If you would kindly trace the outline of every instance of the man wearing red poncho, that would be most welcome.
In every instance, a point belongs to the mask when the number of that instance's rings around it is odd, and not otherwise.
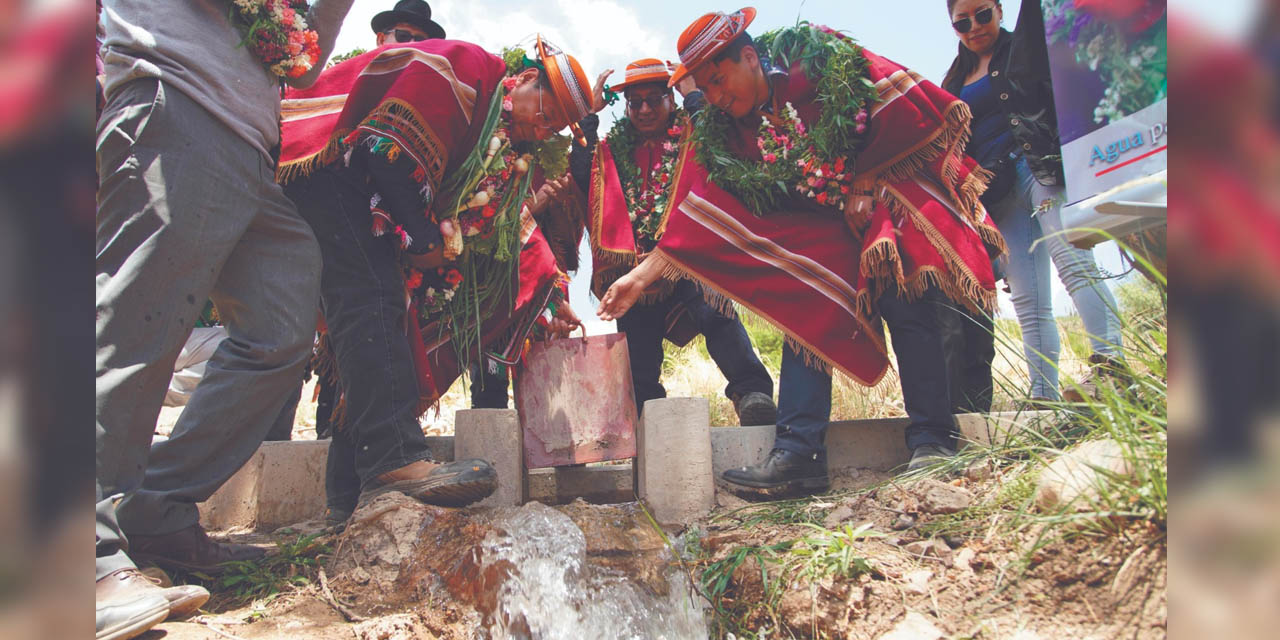
[[[577,323],[564,299],[568,286],[526,204],[536,164],[532,151],[519,145],[545,139],[588,113],[590,90],[578,61],[540,40],[533,65],[509,76],[506,62],[475,45],[450,39],[391,44],[328,69],[312,89],[291,93],[283,106],[282,182],[317,235],[324,263],[321,281],[322,305],[343,392],[343,425],[335,430],[330,456],[352,458],[361,482],[359,501],[395,489],[432,504],[459,506],[485,497],[496,488],[496,473],[483,459],[437,464],[431,460],[418,419],[482,351],[517,356],[533,321],[550,305],[565,324]],[[354,510],[356,494],[345,505],[329,504]]]
[[[688,276],[702,283],[710,298],[738,302],[778,326],[785,335],[775,447],[760,464],[726,471],[722,478],[734,488],[754,493],[821,491],[828,487],[824,439],[830,415],[831,367],[868,386],[877,383],[888,368],[881,319],[893,334],[909,425],[906,435],[914,469],[953,452],[953,424],[942,328],[952,306],[990,313],[996,297],[990,259],[1003,251],[1003,242],[977,199],[985,187],[984,173],[963,154],[970,114],[964,104],[911,71],[855,45],[829,29],[805,24],[767,34],[757,43],[745,32],[756,11],[747,7],[733,14],[707,13],[687,28],[678,41],[682,65],[672,82],[691,74],[712,104],[696,121],[677,172],[663,240],[646,261],[615,284],[602,300],[600,315],[607,319],[624,313],[647,285],[660,277]]]

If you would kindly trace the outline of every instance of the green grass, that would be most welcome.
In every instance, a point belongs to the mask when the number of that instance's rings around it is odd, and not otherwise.
[[[1167,478],[1167,295],[1165,285],[1135,278],[1113,287],[1121,308],[1124,365],[1120,377],[1098,386],[1096,395],[1084,402],[1051,402],[1052,418],[1039,428],[1020,431],[993,445],[970,444],[958,456],[911,475],[950,476],[983,459],[992,462],[1001,472],[1001,486],[962,512],[930,519],[918,526],[924,536],[990,537],[1014,545],[1013,559],[1000,569],[995,593],[1019,583],[1039,550],[1080,535],[1103,539],[1130,535],[1130,523],[1150,523],[1142,543],[1163,544],[1167,534],[1168,501]],[[866,527],[845,526],[833,532],[818,525],[826,510],[815,505],[841,499],[838,494],[751,505],[718,515],[713,521],[735,520],[743,530],[763,526],[802,526],[814,532],[773,544],[737,547],[716,562],[702,564],[699,582],[714,605],[713,637],[754,638],[763,624],[770,628],[769,638],[781,632],[776,607],[791,580],[847,579],[875,569],[858,549],[860,542],[877,533]],[[1113,439],[1134,471],[1130,475],[1100,474],[1097,497],[1086,504],[1065,505],[1050,511],[1039,510],[1034,501],[1038,478],[1046,465],[1083,441]],[[998,408],[1013,408],[1026,397],[1027,381],[1017,320],[1002,318],[996,320],[997,352],[1008,360],[994,366]],[[1078,317],[1059,318],[1064,344],[1060,375],[1064,387],[1078,386],[1082,363],[1092,350]],[[749,603],[735,599],[733,573],[752,558],[759,566],[764,595]],[[887,401],[875,391],[858,388],[842,389],[837,385],[833,404],[840,405],[842,392],[862,398],[843,401],[846,408],[856,410]],[[770,329],[748,321],[748,330],[769,366]],[[874,406],[859,418],[876,415]],[[705,552],[693,544],[694,556]],[[871,486],[849,495],[873,490]]]
[[[330,552],[329,546],[319,541],[319,535],[298,536],[293,542],[277,541],[277,552],[257,561],[237,561],[228,563],[224,572],[216,577],[201,573],[192,573],[208,588],[232,603],[242,604],[254,601],[270,601],[288,589],[309,585],[318,568],[319,556]]]

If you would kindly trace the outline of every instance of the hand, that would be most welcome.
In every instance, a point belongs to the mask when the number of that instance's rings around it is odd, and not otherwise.
[[[552,201],[560,201],[568,196],[570,175],[567,174],[558,179],[545,182],[527,203],[531,215],[540,215]]]
[[[675,85],[675,89],[679,92],[682,97],[686,97],[689,93],[698,90],[692,74],[688,74]],[[667,64],[669,72],[674,73],[679,66],[669,62]]]
[[[612,69],[607,69],[598,76],[597,80],[592,89],[592,112],[597,113],[604,109],[606,105],[604,97],[605,80],[615,71]]]
[[[846,215],[855,214],[861,216],[868,214],[874,206],[874,198],[870,195],[853,195],[846,201],[845,212]]]
[[[555,313],[548,326],[548,337],[554,337],[561,338],[568,337],[571,332],[575,329],[581,327],[581,323],[576,314],[569,305],[566,303],[558,306]]]
[[[605,321],[615,320],[626,314],[637,301],[648,285],[633,270],[620,278],[609,288],[603,297],[597,313],[598,317]]]
[[[416,254],[404,253],[408,258],[409,263],[415,268],[423,272],[433,270],[443,265],[446,261],[443,255],[444,248],[441,246],[436,249],[423,254]]]

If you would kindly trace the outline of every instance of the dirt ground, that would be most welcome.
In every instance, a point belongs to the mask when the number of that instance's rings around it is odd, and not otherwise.
[[[685,531],[667,533],[686,546],[686,566],[699,590],[722,613],[712,625],[712,637],[803,638],[909,639],[966,638],[1033,640],[1037,638],[1163,638],[1167,636],[1167,555],[1165,530],[1147,521],[1116,521],[1108,533],[1078,531],[1064,539],[1033,526],[1010,533],[1002,524],[1018,504],[1001,498],[1011,490],[997,468],[939,480],[899,481],[868,470],[836,478],[832,496],[758,506],[721,491],[715,512]],[[187,621],[162,623],[142,640],[243,640],[464,638],[483,637],[475,606],[443,589],[418,590],[404,603],[391,602],[362,569],[351,574],[349,544],[378,545],[355,529],[344,535],[319,538],[332,552],[319,558],[327,573],[322,587],[318,570],[303,571],[308,584],[288,588],[270,601],[235,602],[227,592],[218,593],[201,614]],[[471,570],[452,561],[467,554],[487,518],[482,510],[443,510],[413,535],[438,541],[424,547],[414,569],[445,578]],[[866,564],[863,571],[823,573],[821,563],[796,561],[815,530],[806,521],[830,530],[860,531],[850,539],[849,555]],[[934,494],[949,492],[973,497],[966,514],[978,514],[986,527],[958,526],[959,520]],[[715,567],[745,557],[714,594]],[[235,538],[266,545],[295,537],[256,535]],[[374,567],[387,562],[385,548],[361,560]],[[768,552],[770,545],[790,546],[788,551]]]

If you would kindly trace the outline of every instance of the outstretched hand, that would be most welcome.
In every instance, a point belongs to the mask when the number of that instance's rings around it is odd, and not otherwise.
[[[648,285],[632,271],[618,279],[606,292],[597,311],[597,316],[606,321],[614,320],[626,314],[637,301]]]

